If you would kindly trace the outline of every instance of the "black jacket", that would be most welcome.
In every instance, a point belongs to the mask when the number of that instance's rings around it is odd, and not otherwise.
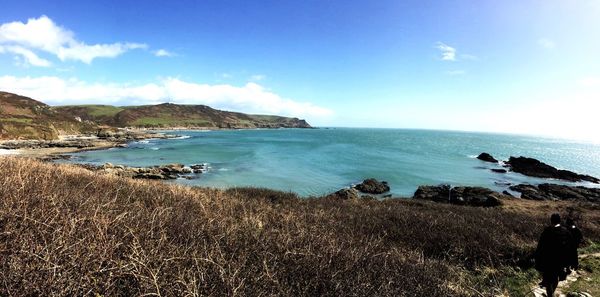
[[[583,237],[581,231],[575,226],[572,226],[567,228],[570,232],[572,237],[571,250],[569,257],[569,266],[573,268],[574,269],[578,269],[578,252],[577,250],[579,246],[583,243]]]
[[[572,264],[572,258],[573,240],[570,232],[567,228],[560,226],[552,226],[545,228],[539,240],[535,256],[536,269],[543,272],[554,271],[559,271]]]

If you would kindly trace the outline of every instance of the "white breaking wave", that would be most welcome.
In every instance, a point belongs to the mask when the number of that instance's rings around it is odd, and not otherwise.
[[[21,153],[17,150],[14,150],[0,149],[0,156],[5,155],[15,155]]]

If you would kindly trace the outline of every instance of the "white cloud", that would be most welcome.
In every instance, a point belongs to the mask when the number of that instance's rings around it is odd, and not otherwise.
[[[171,57],[175,56],[175,54],[171,52],[164,49],[160,49],[153,52],[155,56],[160,57]]]
[[[456,61],[456,49],[441,42],[437,42],[436,47],[437,49],[441,51],[441,59],[445,61]]]
[[[250,78],[251,81],[260,81],[265,79],[266,77],[265,75],[257,74],[253,75]]]
[[[0,53],[12,53],[21,56],[25,61],[27,65],[31,65],[41,67],[47,67],[51,66],[51,62],[42,58],[38,56],[32,51],[23,47],[19,46],[0,46]]]
[[[147,45],[138,43],[127,43],[95,44],[89,45],[76,39],[73,32],[55,24],[51,19],[46,16],[28,19],[26,23],[16,21],[0,25],[0,43],[9,46],[16,46],[29,51],[29,58],[22,53],[11,52],[25,57],[31,65],[38,66],[43,66],[43,62],[37,65],[32,62],[31,54],[35,55],[34,50],[40,50],[54,55],[62,61],[71,60],[80,61],[89,64],[96,58],[113,58],[126,52],[133,49],[147,48]]]
[[[167,78],[158,82],[139,85],[108,83],[90,83],[76,79],[65,79],[53,76],[33,77],[0,76],[0,90],[11,92],[31,97],[52,104],[79,104],[84,103],[105,104],[155,104],[167,101],[182,104],[204,104],[216,108],[252,113],[265,114],[274,114],[301,117],[325,117],[332,114],[331,110],[306,102],[300,102],[282,97],[255,83],[249,83],[239,87],[226,84],[210,85],[184,81],[177,78]]]
[[[545,38],[541,38],[539,39],[538,40],[538,44],[544,48],[547,49],[552,49],[556,47],[556,46],[555,42],[549,39]]]

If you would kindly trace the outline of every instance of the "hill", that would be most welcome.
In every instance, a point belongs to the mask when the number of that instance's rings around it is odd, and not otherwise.
[[[242,113],[218,110],[204,105],[182,105],[166,103],[158,105],[130,106],[119,107],[103,105],[83,105],[54,107],[53,109],[61,113],[87,120],[93,121],[99,124],[117,127],[170,128],[180,127],[185,128],[221,128],[230,129],[253,128],[310,128],[309,124],[301,119],[277,116],[257,115],[250,115]]]
[[[0,92],[0,140],[21,139],[56,140],[60,135],[71,134],[80,134],[94,132],[101,126],[106,126],[116,128],[130,127],[135,128],[153,128],[224,129],[267,128],[312,128],[305,120],[294,118],[270,115],[253,115],[219,110],[203,105],[182,105],[166,103],[157,105],[133,106],[87,105],[57,106],[50,106],[34,99],[6,92]]]
[[[43,103],[27,97],[5,92],[0,92],[0,140],[5,139],[42,139],[46,140],[57,139],[60,134],[76,134],[93,130],[96,126],[96,124],[79,121],[73,117],[55,110],[51,107]]]

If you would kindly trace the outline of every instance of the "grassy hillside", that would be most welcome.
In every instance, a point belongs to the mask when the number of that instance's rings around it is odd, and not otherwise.
[[[47,164],[27,159],[0,157],[0,254],[0,296],[19,294],[64,296],[81,295],[126,296],[154,295],[165,296],[198,295],[373,296],[489,296],[509,293],[513,296],[526,292],[537,276],[532,270],[522,270],[518,267],[528,267],[527,261],[550,212],[573,212],[582,216],[580,225],[586,238],[597,242],[600,238],[600,213],[598,206],[559,202],[555,203],[513,200],[501,208],[479,208],[394,199],[384,201],[368,200],[300,199],[292,194],[260,189],[234,189],[225,191],[103,176],[72,165]]]
[[[96,125],[88,123],[83,123],[76,120],[75,117],[55,111],[50,106],[30,98],[4,92],[0,92],[0,140],[5,139],[56,139],[61,134],[69,134],[78,133],[92,129]]]
[[[63,134],[76,134],[95,131],[98,125],[116,127],[165,128],[181,127],[188,128],[227,128],[231,129],[246,128],[310,128],[309,124],[302,119],[267,115],[249,115],[241,113],[217,110],[203,105],[187,105],[167,104],[121,107],[106,105],[81,105],[52,107],[30,98],[0,91],[0,140],[17,139],[35,139],[52,140]]]
[[[160,128],[178,127],[199,128],[267,128],[290,127],[306,128],[310,127],[305,121],[300,119],[275,116],[249,115],[240,113],[217,110],[203,105],[181,105],[164,103],[166,104],[140,106],[118,107],[102,105],[61,106],[53,108],[62,113],[94,121],[100,124],[122,127],[137,127]]]

